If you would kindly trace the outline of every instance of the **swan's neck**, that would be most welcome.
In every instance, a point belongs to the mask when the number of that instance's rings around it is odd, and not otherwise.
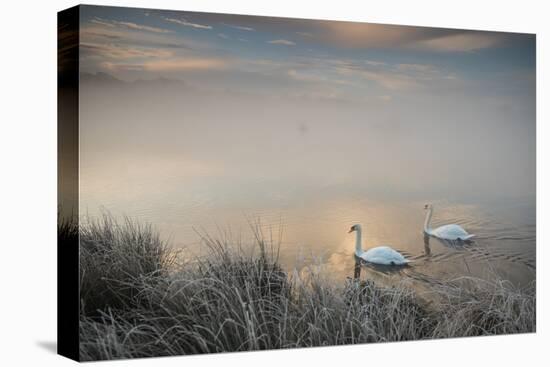
[[[356,230],[356,241],[355,252],[357,256],[359,256],[363,253],[362,246],[362,232],[361,228],[360,228]]]
[[[433,211],[433,208],[430,207],[428,210],[425,220],[424,225],[424,230],[427,234],[430,230],[430,223]]]

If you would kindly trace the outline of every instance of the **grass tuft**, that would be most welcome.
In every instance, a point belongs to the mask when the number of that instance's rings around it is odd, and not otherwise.
[[[150,225],[142,225],[126,218],[119,224],[111,215],[105,213],[98,219],[88,219],[86,224],[80,227],[80,288],[81,312],[85,315],[90,316],[99,315],[100,310],[133,308],[140,306],[135,302],[139,299],[137,283],[148,284],[152,286],[168,276],[169,269],[175,258],[168,247]]]

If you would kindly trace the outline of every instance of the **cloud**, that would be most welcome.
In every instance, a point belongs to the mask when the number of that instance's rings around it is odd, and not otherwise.
[[[172,59],[164,59],[154,60],[138,63],[123,63],[103,62],[100,66],[112,71],[133,71],[137,70],[144,71],[167,72],[182,71],[193,71],[216,70],[227,68],[228,61],[222,59],[208,58],[174,58]]]
[[[122,21],[108,20],[97,17],[94,18],[89,21],[94,24],[111,28],[122,27],[130,29],[150,32],[157,33],[172,33],[171,30],[164,29],[131,22]]]
[[[406,48],[437,52],[468,52],[497,46],[503,42],[505,38],[501,34],[494,32],[473,31],[437,28],[403,26],[347,22],[322,21],[318,24],[315,33],[315,39],[321,42],[333,44],[339,47],[348,48]]]
[[[84,57],[100,57],[116,59],[145,58],[165,58],[170,57],[174,54],[170,51],[162,49],[141,48],[133,47],[128,47],[112,44],[100,44],[83,42],[80,46]]]
[[[106,21],[105,21],[100,18],[95,18],[91,20],[90,21],[90,22],[96,24],[104,26],[113,28],[115,25]]]
[[[170,33],[173,31],[169,30],[155,27],[144,25],[142,25],[130,22],[116,21],[112,21],[112,23],[131,29],[136,30],[146,31],[156,33]]]
[[[282,39],[275,39],[277,40],[272,40],[267,42],[271,44],[283,45],[292,46],[296,45],[296,43],[288,40]]]
[[[309,72],[309,73],[304,72],[293,69],[289,69],[287,75],[292,79],[298,81],[312,83],[326,83],[343,84],[347,84],[347,82],[343,80],[336,79],[327,77],[327,76],[317,74]]]
[[[395,65],[383,63],[372,65],[358,61],[348,60],[333,60],[331,63],[339,74],[355,79],[361,78],[375,83],[386,89],[396,91],[400,91],[420,88],[429,86],[432,83],[439,81],[448,81],[453,80],[433,65],[427,64],[395,64]]]
[[[387,64],[385,62],[370,60],[364,60],[365,64],[373,66],[383,66]]]
[[[449,52],[470,52],[495,46],[501,43],[502,39],[496,35],[489,33],[469,32],[467,33],[457,34],[412,42],[409,47],[434,51]]]
[[[213,26],[200,24],[189,22],[183,19],[168,18],[164,18],[166,21],[174,23],[181,25],[199,29],[212,29],[212,27]]]
[[[348,48],[370,48],[368,47],[379,48],[401,45],[411,40],[419,39],[423,32],[416,28],[402,27],[363,23],[341,22],[331,22],[327,21],[321,23],[321,29],[318,31],[320,40]]]
[[[373,81],[385,88],[391,90],[407,90],[412,89],[420,85],[416,79],[409,76],[377,71],[378,72],[373,72],[364,70],[366,71],[360,71],[358,74],[365,79]]]
[[[408,72],[406,71],[418,72],[429,73],[433,73],[437,72],[437,70],[433,65],[427,64],[407,64],[403,63],[401,64],[397,64],[396,67],[398,70]]]
[[[221,38],[225,39],[229,39],[229,36],[226,36],[228,35],[221,33],[216,34]]]
[[[227,62],[223,60],[219,59],[211,58],[179,58],[181,59],[166,60],[162,60],[149,62],[144,64],[145,69],[155,71],[167,71],[190,70],[204,70],[221,69],[227,67]]]
[[[175,52],[178,50],[200,50],[209,49],[210,45],[204,41],[195,40],[191,37],[186,37],[175,32],[153,32],[144,30],[132,29],[125,25],[113,23],[104,19],[95,19],[99,22],[89,22],[83,25],[80,30],[80,39],[82,43],[110,44],[125,45],[129,47],[138,47],[151,49],[156,48],[171,49]],[[110,25],[101,24],[99,23],[107,23]]]
[[[228,27],[244,31],[254,31],[255,29],[250,27],[235,25],[228,24],[224,23],[221,23],[224,25]]]
[[[102,62],[100,65],[101,67],[110,71],[142,71],[143,69],[143,65],[139,64],[124,63]]]
[[[321,84],[335,88],[346,86],[353,88],[371,88],[373,84],[381,87],[387,92],[381,91],[382,95],[391,94],[387,91],[409,91],[415,89],[419,89],[435,87],[444,83],[452,83],[457,77],[448,75],[448,73],[430,64],[410,63],[395,64],[361,59],[341,59],[310,58],[302,60],[269,60],[261,59],[247,60],[244,67],[246,71],[275,75],[283,75],[291,80],[308,84]]]
[[[348,81],[340,79],[332,78],[322,74],[316,74],[309,72],[300,71],[293,69],[289,69],[287,75],[292,79],[298,81],[312,83],[319,83],[340,84],[344,85],[346,84],[350,84]]]

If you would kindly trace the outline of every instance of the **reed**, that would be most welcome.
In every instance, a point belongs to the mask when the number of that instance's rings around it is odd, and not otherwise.
[[[151,227],[140,225],[127,218],[120,223],[105,214],[101,219],[81,225],[81,289],[80,354],[82,360],[112,359],[322,346],[510,333],[535,332],[535,301],[534,284],[528,289],[516,289],[502,279],[492,282],[471,278],[465,278],[437,285],[432,290],[441,301],[430,305],[404,283],[391,287],[377,285],[373,281],[346,280],[339,284],[326,281],[321,273],[313,271],[308,273],[286,272],[279,266],[277,248],[256,229],[257,252],[247,252],[239,245],[202,234],[203,241],[209,250],[209,256],[177,266],[173,252]]]

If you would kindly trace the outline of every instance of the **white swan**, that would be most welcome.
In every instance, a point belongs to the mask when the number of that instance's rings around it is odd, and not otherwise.
[[[466,231],[460,226],[456,224],[452,224],[444,225],[434,229],[430,229],[430,222],[433,212],[433,206],[427,203],[423,209],[428,210],[425,221],[424,226],[424,233],[430,236],[436,237],[445,240],[449,240],[453,241],[458,240],[465,241],[470,239],[476,235],[470,234]]]
[[[362,233],[361,224],[356,224],[351,227],[348,233],[356,232],[356,242],[355,255],[360,258],[370,263],[384,265],[404,265],[410,261],[406,259],[400,253],[387,246],[381,246],[369,249],[367,252],[363,251],[361,241]]]

